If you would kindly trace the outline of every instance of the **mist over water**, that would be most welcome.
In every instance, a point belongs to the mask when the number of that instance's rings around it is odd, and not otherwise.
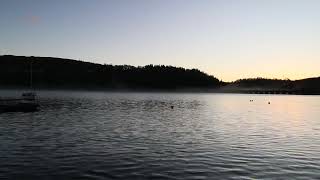
[[[215,94],[205,93],[119,93],[44,91],[39,93],[41,106],[40,112],[28,113],[0,113],[0,178],[9,179],[214,179],[275,179],[320,179],[320,96],[268,95]],[[13,92],[1,92],[8,97]]]

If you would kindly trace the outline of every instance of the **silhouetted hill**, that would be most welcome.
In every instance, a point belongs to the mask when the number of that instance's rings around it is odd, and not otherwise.
[[[142,67],[137,67],[126,65],[104,65],[74,60],[48,57],[30,57],[6,55],[4,56],[0,56],[0,87],[29,87],[30,73],[30,67],[32,61],[33,76],[33,80],[35,88],[82,88],[89,89],[93,88],[110,89],[128,89],[132,90],[137,89],[154,89],[165,90],[188,89],[210,89],[220,87],[223,83],[216,78],[206,74],[196,69],[186,69],[177,67],[158,65],[149,65]]]
[[[306,93],[311,94],[320,94],[320,77],[315,77],[317,78],[310,78],[299,80],[294,81],[294,88],[298,89]]]
[[[293,82],[290,80],[273,79],[259,78],[250,78],[246,79],[240,79],[232,83],[235,85],[240,88],[255,88],[260,89],[258,88],[267,89],[271,89],[275,88],[282,89],[289,89],[293,87]]]
[[[293,81],[288,79],[286,80],[277,79],[257,78],[240,79],[231,83],[229,83],[221,89],[226,92],[255,92],[253,91],[259,92],[266,91],[291,92],[297,94],[320,94],[320,77],[316,77],[318,78],[310,78],[306,79],[296,80]]]
[[[270,91],[285,91],[292,92],[296,94],[320,94],[320,77],[297,80],[286,80],[276,79],[256,78],[242,79],[229,83],[223,82],[214,77],[195,69],[187,69],[178,67],[158,65],[149,65],[142,67],[137,67],[126,65],[105,65],[86,62],[76,60],[47,57],[30,57],[6,55],[0,57],[0,88],[8,88],[12,87],[25,88],[29,88],[30,72],[31,62],[33,69],[33,82],[35,88],[66,89],[104,89],[117,90],[121,89],[136,90],[180,90],[211,91],[244,93]]]

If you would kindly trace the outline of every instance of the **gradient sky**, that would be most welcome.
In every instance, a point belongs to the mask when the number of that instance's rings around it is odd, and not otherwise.
[[[314,0],[0,0],[0,54],[6,54],[36,56],[50,56],[77,59],[99,63],[140,65],[157,64],[180,66],[187,68],[197,68],[220,79],[227,81],[250,77],[286,78],[295,79],[320,76],[320,0]]]

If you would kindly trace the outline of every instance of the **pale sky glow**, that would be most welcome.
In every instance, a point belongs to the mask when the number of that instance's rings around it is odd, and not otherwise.
[[[197,68],[220,79],[227,81],[251,77],[285,78],[296,79],[320,76],[320,1],[316,0],[112,0],[0,0],[0,54],[7,54],[33,56],[50,56],[77,59],[99,63],[140,65],[157,64],[180,66],[187,68]]]

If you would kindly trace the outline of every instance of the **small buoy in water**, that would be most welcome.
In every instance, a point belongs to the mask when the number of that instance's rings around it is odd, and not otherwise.
[[[270,104],[270,102],[267,103]]]
[[[174,106],[170,106],[172,110],[174,107]]]

